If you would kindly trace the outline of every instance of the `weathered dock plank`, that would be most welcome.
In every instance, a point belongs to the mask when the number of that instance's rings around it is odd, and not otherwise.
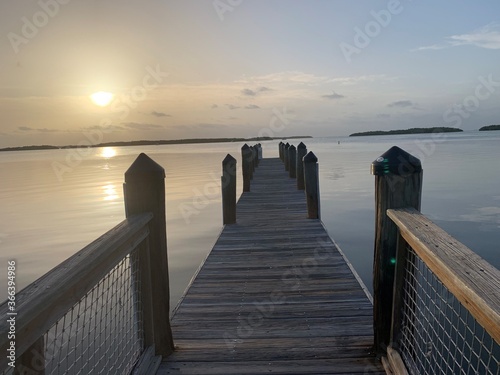
[[[290,179],[279,159],[263,159],[255,172],[251,185],[251,191],[243,194],[237,204],[237,224],[225,227],[213,249],[176,310],[171,322],[176,351],[162,363],[157,374],[345,374],[385,374],[382,365],[372,356],[373,334],[372,305],[344,258],[338,251],[319,220],[308,219],[304,191],[297,190],[295,180]]]

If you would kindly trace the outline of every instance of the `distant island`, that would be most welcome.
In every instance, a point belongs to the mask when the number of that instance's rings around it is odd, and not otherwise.
[[[360,136],[389,135],[414,134],[438,133],[457,132],[462,132],[463,130],[458,128],[446,127],[432,127],[428,128],[414,128],[397,130],[381,131],[375,131],[359,132],[348,135],[351,137]]]
[[[485,131],[500,130],[500,125],[488,125],[490,126],[485,126],[480,128],[479,131]]]
[[[289,139],[308,138],[312,138],[312,136],[291,136],[289,137],[264,137],[242,138],[200,138],[188,139],[166,140],[150,140],[128,141],[108,142],[85,146],[77,145],[58,146],[48,145],[37,145],[1,148],[0,151],[23,151],[36,150],[59,149],[66,149],[88,147],[109,147],[132,146],[154,145],[177,144],[189,144],[210,143],[233,142],[255,142],[280,139],[280,140]]]

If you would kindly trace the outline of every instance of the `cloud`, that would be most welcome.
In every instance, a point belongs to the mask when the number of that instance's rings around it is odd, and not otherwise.
[[[345,96],[340,94],[338,94],[335,92],[331,93],[333,94],[322,95],[322,97],[327,99],[334,100],[345,98]]]
[[[500,24],[496,23],[491,23],[470,33],[453,35],[446,38],[446,42],[442,43],[419,47],[411,51],[434,50],[438,50],[452,47],[468,45],[474,46],[480,48],[497,50],[500,49]]]
[[[38,128],[32,128],[24,126],[20,126],[19,128],[18,126],[18,130],[25,132],[40,132],[45,133],[52,132],[56,132],[61,131],[56,129]]]
[[[256,96],[258,93],[267,91],[271,91],[271,89],[265,86],[262,86],[254,90],[247,88],[241,90],[241,93],[246,96]]]
[[[213,104],[211,107],[211,109],[219,108],[218,107],[218,105],[217,104]]]
[[[474,211],[468,214],[464,214],[459,216],[460,221],[461,220],[474,222],[481,223],[496,223],[500,229],[500,207],[491,206],[489,207],[482,207],[478,208]]]
[[[313,86],[324,84],[333,83],[345,85],[351,85],[360,83],[393,80],[398,77],[389,77],[384,74],[341,77],[323,76],[297,71],[285,71],[265,75],[249,77],[238,81],[238,83],[253,84],[260,84],[261,86],[257,91],[273,91],[266,85],[283,83],[288,85],[293,84]]]
[[[140,123],[129,122],[127,123],[122,123],[122,125],[126,127],[126,128],[138,130],[156,130],[164,128],[162,127],[164,126],[154,124]]]
[[[383,119],[388,118],[392,117],[391,116],[390,114],[384,113],[380,113],[379,115],[378,113],[376,117],[379,118]]]
[[[237,106],[236,106],[232,104],[226,104],[227,107],[231,110],[239,109],[241,107]]]
[[[257,105],[252,104],[245,106],[245,109],[259,109],[261,108]]]
[[[153,111],[150,113],[152,116],[159,117],[171,117],[171,116],[167,114],[162,112]]]
[[[396,101],[388,104],[387,107],[393,107],[404,108],[411,107],[414,105],[412,101],[408,100],[399,100],[401,101]]]
[[[256,94],[256,92],[250,89],[246,88],[242,90],[241,89],[241,93],[246,96],[255,96]]]

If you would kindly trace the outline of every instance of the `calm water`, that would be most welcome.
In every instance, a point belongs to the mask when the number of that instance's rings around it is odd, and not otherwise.
[[[122,183],[124,173],[140,152],[145,152],[166,169],[168,245],[172,300],[172,305],[176,304],[192,276],[213,245],[221,229],[220,171],[222,160],[228,152],[238,158],[241,143],[108,148],[91,149],[81,162],[76,162],[58,178],[52,166],[54,162],[65,164],[70,150],[55,150],[0,153],[0,171],[2,178],[0,189],[0,243],[1,249],[0,262],[5,265],[0,276],[0,284],[6,286],[6,261],[13,258],[18,262],[17,277],[18,286],[24,287],[124,219]],[[319,157],[322,219],[330,234],[344,251],[370,289],[374,231],[374,177],[370,175],[370,163],[394,144],[421,158],[424,169],[424,187],[422,201],[422,212],[499,269],[500,224],[500,132],[480,133],[447,134],[445,141],[435,143],[430,136],[403,136],[348,138],[316,138],[303,141]],[[263,142],[264,157],[277,157],[277,142]],[[1,287],[0,300],[6,299],[6,287]],[[239,178],[238,192],[242,186]]]

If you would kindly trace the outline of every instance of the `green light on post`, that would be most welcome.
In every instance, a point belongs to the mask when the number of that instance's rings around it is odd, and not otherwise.
[[[396,259],[395,258],[391,258],[390,261],[391,264],[394,265],[396,264]]]

